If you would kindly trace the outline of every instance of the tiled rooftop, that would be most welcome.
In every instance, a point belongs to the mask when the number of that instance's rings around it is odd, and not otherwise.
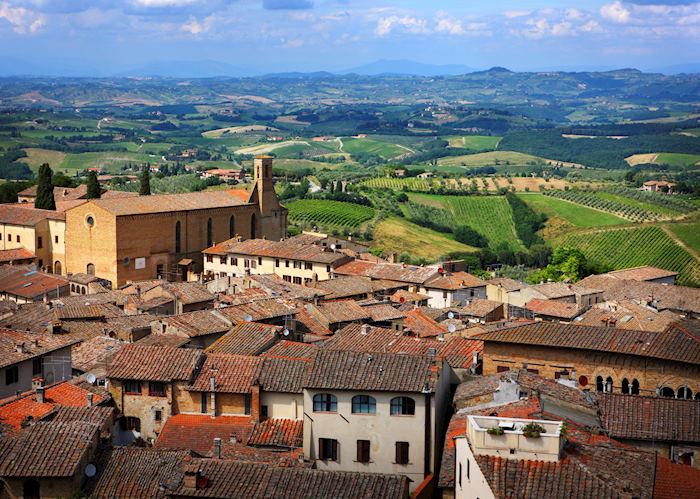
[[[308,379],[311,368],[311,362],[304,359],[269,357],[263,357],[263,362],[260,369],[257,381],[263,391],[268,392],[301,393]]]
[[[403,326],[405,331],[409,332],[413,335],[423,338],[428,337],[436,337],[448,332],[448,328],[436,322],[428,316],[420,309],[414,309],[405,313],[405,317],[403,320]]]
[[[256,424],[249,438],[248,444],[252,446],[294,448],[302,447],[303,443],[303,421],[291,419],[268,419],[264,421]]]
[[[234,238],[226,241],[204,251],[204,253],[215,254],[228,254],[256,256],[321,263],[326,264],[334,264],[349,260],[347,256],[313,244],[299,244],[290,240],[277,241],[262,239],[251,239],[240,241]]]
[[[192,450],[204,456],[212,449],[214,438],[220,438],[224,441],[228,441],[235,436],[237,442],[246,446],[255,425],[248,416],[218,416],[214,418],[207,414],[178,414],[168,418],[155,444],[157,449],[184,450]]]
[[[242,355],[258,355],[272,347],[279,340],[282,333],[282,327],[253,322],[244,322],[235,326],[206,349],[207,353],[233,354]]]
[[[74,338],[59,335],[43,334],[37,334],[5,329],[0,329],[0,368],[12,365],[76,344],[78,340]]]
[[[368,277],[375,279],[381,279],[406,283],[418,284],[422,284],[434,277],[439,275],[437,267],[425,267],[402,264],[380,263],[374,263],[358,260],[356,260],[337,267],[334,272],[339,275],[356,275]]]
[[[6,293],[10,295],[18,296],[30,300],[41,297],[47,293],[55,293],[57,288],[66,288],[69,282],[63,277],[34,270],[31,266],[23,265],[0,267],[0,293]]]
[[[531,299],[524,307],[538,316],[552,317],[554,318],[566,320],[571,320],[580,315],[583,310],[578,307],[575,303],[568,303],[554,300],[544,299]]]
[[[210,378],[215,377],[215,392],[230,393],[249,393],[257,377],[263,361],[261,357],[221,354],[207,354],[205,362],[193,383],[188,386],[188,390],[207,392],[211,391]]]
[[[182,381],[190,380],[203,355],[201,351],[163,346],[143,346],[136,344],[129,344],[120,350],[115,356],[108,368],[108,377],[113,378],[161,382]]]
[[[427,280],[424,284],[425,288],[447,290],[455,290],[467,288],[480,287],[485,286],[486,282],[466,272],[456,272],[452,273],[444,273]]]

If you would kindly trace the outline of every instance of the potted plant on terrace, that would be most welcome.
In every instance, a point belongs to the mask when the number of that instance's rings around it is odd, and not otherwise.
[[[545,427],[533,422],[531,422],[523,427],[523,433],[526,438],[540,438],[541,434],[546,432]]]
[[[504,435],[505,432],[503,428],[497,426],[497,427],[488,428],[487,431],[488,435],[499,436]]]

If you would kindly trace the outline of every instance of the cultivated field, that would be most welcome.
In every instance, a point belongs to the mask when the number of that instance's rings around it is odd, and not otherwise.
[[[55,169],[60,166],[66,157],[65,153],[58,151],[35,148],[24,149],[27,154],[27,158],[21,158],[19,161],[23,162],[30,166],[33,170],[37,170],[41,164],[48,163],[51,167]]]
[[[224,135],[235,134],[241,134],[255,132],[278,132],[280,129],[262,125],[248,125],[246,126],[238,126],[222,128],[208,131],[202,133],[202,136],[209,138],[218,138]]]
[[[651,153],[647,154],[636,154],[625,159],[630,166],[635,166],[639,164],[663,164],[675,167],[680,167],[696,165],[700,165],[700,155],[696,154],[666,153]]]
[[[286,205],[289,211],[289,220],[298,224],[318,225],[320,229],[324,227],[357,229],[364,223],[375,217],[375,210],[371,208],[351,203],[327,200],[320,200],[306,199],[292,202]]]
[[[373,246],[381,248],[386,252],[394,252],[398,254],[406,253],[412,257],[428,259],[434,261],[439,257],[454,252],[473,252],[477,249],[458,242],[445,235],[417,225],[400,218],[392,217],[384,220],[375,227]]]
[[[310,142],[299,140],[290,140],[288,141],[274,142],[241,148],[235,151],[238,154],[254,154],[252,155],[270,153],[279,149],[286,148],[292,146],[300,146],[311,147]]]
[[[617,269],[647,265],[657,266],[662,268],[679,272],[679,284],[685,284],[700,285],[700,261],[679,245],[659,227],[655,226],[612,229],[605,229],[598,231],[587,231],[565,234],[553,241],[555,247],[562,246],[573,246],[584,252],[588,258],[595,262]]]
[[[585,228],[614,225],[629,223],[627,221],[614,215],[595,210],[569,202],[537,193],[528,193],[526,194],[520,194],[521,199],[527,203],[532,209],[538,212],[546,214],[550,219],[548,223],[555,217],[562,219],[572,225],[578,227]]]
[[[477,150],[492,150],[496,148],[502,137],[492,136],[466,135],[468,136],[451,136],[441,137],[449,142],[449,147],[470,149]]]
[[[342,137],[343,151],[352,154],[369,154],[379,156],[385,159],[390,159],[415,152],[411,149],[402,145],[389,142],[380,141],[370,138],[352,138]]]

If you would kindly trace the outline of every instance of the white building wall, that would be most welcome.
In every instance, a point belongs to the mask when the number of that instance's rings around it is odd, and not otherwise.
[[[485,477],[477,463],[466,437],[455,439],[456,458],[455,469],[455,499],[496,499]]]
[[[295,419],[299,420],[303,418],[304,408],[304,399],[303,394],[282,393],[272,392],[261,392],[261,406],[267,406],[268,418],[279,419],[277,418]]]

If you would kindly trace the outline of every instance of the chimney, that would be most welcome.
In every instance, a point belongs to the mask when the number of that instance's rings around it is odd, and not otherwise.
[[[251,419],[256,422],[260,421],[260,386],[256,384],[251,387]]]
[[[222,442],[221,438],[217,437],[215,438],[214,439],[214,458],[217,459],[221,459],[221,446]]]
[[[361,334],[366,336],[367,335],[370,333],[370,325],[368,324],[362,324],[361,329]]]
[[[17,353],[21,353],[22,354],[26,353],[25,343],[23,341],[22,343],[18,343],[15,345],[15,349]]]
[[[477,363],[478,365],[478,352],[474,351],[476,352],[473,352],[473,358],[472,363],[476,365]]]
[[[94,394],[92,393],[88,393],[87,396],[87,407],[91,408],[92,407],[94,406]]]
[[[42,386],[40,386],[36,388],[36,399],[38,403],[45,403],[45,388]]]
[[[230,443],[233,444],[237,444],[238,442],[237,436],[236,435],[232,433],[229,438]]]
[[[212,376],[210,379],[210,402],[211,408],[210,410],[212,419],[216,417],[216,379]]]

